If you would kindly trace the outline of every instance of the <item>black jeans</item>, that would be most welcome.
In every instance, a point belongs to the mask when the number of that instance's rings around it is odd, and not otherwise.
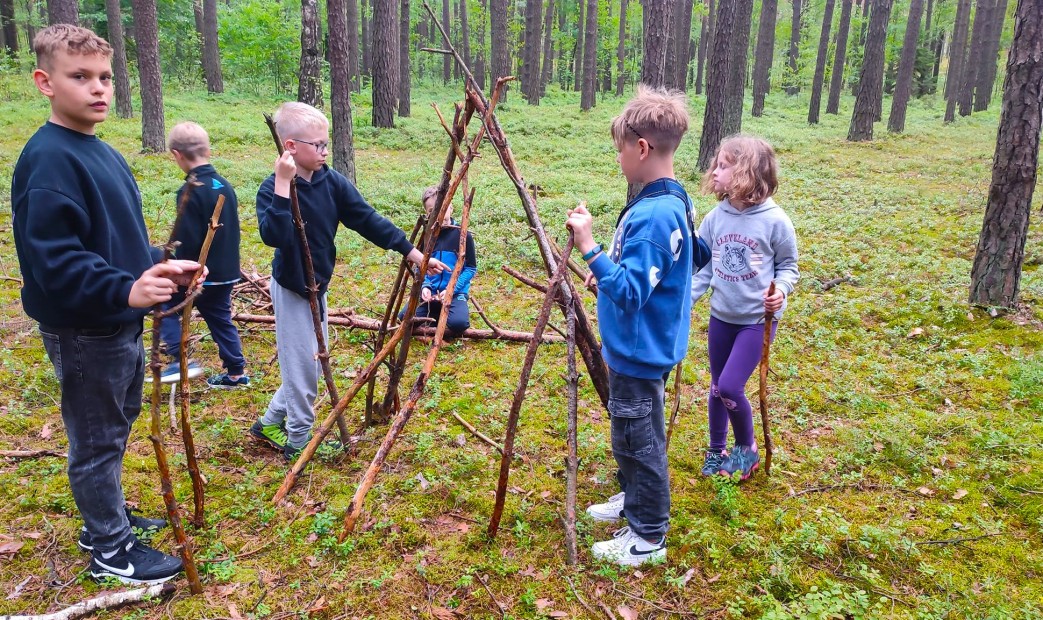
[[[458,336],[464,331],[470,327],[468,296],[461,294],[454,296],[450,304],[449,315],[447,319],[446,330],[447,335],[454,337]],[[428,302],[419,302],[415,314],[415,318],[433,318],[434,322],[425,322],[419,324],[423,325],[428,324],[432,326],[436,325],[441,313],[443,304],[439,301],[432,301]],[[400,320],[404,314],[404,310],[399,315]]]
[[[665,375],[660,379],[640,379],[619,374],[609,369],[609,386],[610,396],[608,408],[611,416],[611,440],[613,453],[618,467],[617,479],[625,496],[623,511],[629,526],[634,533],[646,539],[655,540],[665,535],[669,524],[670,495],[666,448],[664,398]]]
[[[240,375],[244,373],[245,365],[241,342],[237,328],[231,318],[231,296],[233,284],[223,284],[208,286],[204,285],[204,291],[194,300],[194,306],[205,320],[218,349],[219,355],[228,374],[233,375]],[[165,352],[176,360],[180,356],[181,313],[164,319],[161,323],[161,337],[165,347]],[[174,307],[184,299],[184,292],[179,292],[163,305],[164,310]]]
[[[95,547],[102,551],[113,551],[132,534],[124,508],[125,503],[121,480],[123,460],[131,427],[141,410],[145,355],[142,340],[142,325],[141,321],[111,328],[93,329],[53,328],[41,325],[40,329],[45,348],[61,387],[61,412],[69,444],[68,473],[72,494]]]

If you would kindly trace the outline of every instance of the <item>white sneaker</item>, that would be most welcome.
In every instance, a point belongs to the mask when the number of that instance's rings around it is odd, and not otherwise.
[[[665,537],[657,544],[650,543],[643,538],[632,532],[629,527],[623,527],[615,532],[611,540],[594,543],[591,550],[594,557],[601,560],[612,562],[624,566],[638,566],[648,563],[661,563],[666,561]]]
[[[586,510],[587,513],[593,520],[601,522],[616,522],[623,517],[623,512],[625,493],[621,492],[610,497],[606,502],[589,506]]]

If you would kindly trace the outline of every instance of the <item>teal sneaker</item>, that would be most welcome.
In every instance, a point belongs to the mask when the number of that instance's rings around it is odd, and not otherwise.
[[[249,431],[251,436],[277,450],[284,451],[288,445],[288,437],[285,430],[282,425],[264,425],[259,418],[252,426]]]
[[[760,460],[759,454],[749,446],[744,446],[736,445],[725,459],[721,466],[721,473],[732,476],[738,471],[740,474],[740,480],[745,480],[749,478],[759,466]]]
[[[708,477],[721,473],[723,464],[728,455],[726,451],[707,450],[705,454],[704,463],[701,470],[702,475]]]

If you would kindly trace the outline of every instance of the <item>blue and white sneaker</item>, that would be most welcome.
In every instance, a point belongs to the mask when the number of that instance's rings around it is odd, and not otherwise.
[[[649,563],[665,563],[666,557],[665,536],[657,543],[651,543],[635,533],[628,527],[623,527],[615,532],[611,540],[594,543],[591,550],[593,556],[598,559],[614,563],[623,566],[639,566]]]
[[[180,383],[180,362],[174,362],[164,367],[160,375],[160,380],[161,384]],[[189,360],[187,367],[189,381],[203,375],[203,368],[193,360]],[[147,371],[146,374],[146,382],[153,381],[152,373]]]
[[[152,584],[165,582],[181,573],[183,566],[181,559],[158,551],[142,543],[132,536],[126,543],[115,551],[105,552],[95,549],[91,553],[89,572],[96,579],[111,578],[127,584]]]
[[[226,372],[219,375],[212,376],[207,379],[207,384],[209,388],[224,389],[246,388],[250,386],[250,377],[244,374],[240,376],[236,379],[232,379]]]
[[[729,476],[733,476],[736,472],[740,472],[740,480],[748,480],[759,467],[760,459],[759,454],[749,446],[736,445],[721,465],[721,469],[720,473]]]

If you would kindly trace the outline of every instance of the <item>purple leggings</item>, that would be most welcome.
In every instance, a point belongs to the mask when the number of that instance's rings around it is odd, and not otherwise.
[[[746,383],[759,364],[763,345],[763,323],[748,325],[735,325],[710,317],[708,341],[711,384],[708,402],[710,442],[710,450],[717,451],[726,449],[728,426],[730,420],[734,432],[736,445],[752,446],[755,442],[752,407],[745,394]],[[772,325],[772,341],[778,325],[775,321]]]

